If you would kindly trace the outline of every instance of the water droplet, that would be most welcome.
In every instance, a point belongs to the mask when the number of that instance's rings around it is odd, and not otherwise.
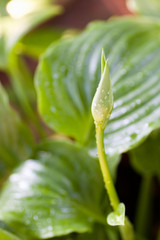
[[[52,231],[53,229],[53,227],[52,226],[48,226],[48,231]]]
[[[26,220],[25,224],[26,222],[26,225],[28,225],[30,224],[30,220]]]
[[[67,208],[62,208],[62,212],[65,213],[67,213],[71,211]]]
[[[34,215],[33,218],[36,222],[38,220],[38,216],[36,215]]]
[[[130,122],[129,119],[125,119],[124,121],[124,125],[130,124],[128,123]]]
[[[56,108],[52,106],[51,105],[50,109],[52,113],[55,113],[56,112]]]
[[[51,215],[54,215],[55,214],[55,210],[53,209],[51,209],[50,212]]]
[[[53,76],[54,79],[57,79],[59,76],[56,72]]]
[[[140,104],[141,103],[141,99],[137,99],[136,102],[136,104]]]

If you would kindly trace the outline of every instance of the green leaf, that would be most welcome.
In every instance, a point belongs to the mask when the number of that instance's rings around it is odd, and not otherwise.
[[[23,59],[12,52],[12,54],[10,54],[9,61],[8,73],[11,79],[10,88],[9,94],[13,104],[14,104],[20,109],[22,114],[27,120],[29,122],[33,125],[38,129],[38,133],[41,133],[42,129],[40,125],[39,118],[38,118],[36,113],[34,107],[36,100],[35,90],[34,88],[32,75]]]
[[[6,4],[10,1],[8,0],[1,0],[0,3],[0,19],[2,16],[6,16],[7,15],[6,6]]]
[[[108,226],[97,225],[95,224],[93,228],[93,232],[92,233],[80,234],[74,239],[77,240],[118,240],[119,238],[119,234],[116,228],[115,228]]]
[[[125,217],[125,205],[122,203],[120,203],[116,211],[110,213],[107,218],[107,223],[112,226],[124,225]]]
[[[6,61],[7,63],[5,52],[5,38],[2,34],[2,30],[0,25],[0,69],[2,69],[2,70],[6,68]]]
[[[24,36],[21,41],[17,44],[17,49],[22,52],[35,58],[38,58],[46,49],[52,42],[56,41],[61,38],[64,32],[62,29],[56,29],[52,27],[43,28],[37,29]],[[41,39],[41,41],[38,40]]]
[[[117,228],[115,226],[114,228],[109,226],[110,225],[105,226],[97,224],[94,224],[93,228],[93,232],[91,233],[86,233],[80,234],[74,233],[67,236],[55,238],[52,239],[54,240],[119,240],[119,233]]]
[[[0,239],[3,240],[20,240],[20,239],[11,233],[7,232],[6,230],[0,229]]]
[[[125,18],[127,17],[103,22],[92,23],[82,34],[72,40],[63,40],[51,46],[45,53],[41,59],[36,76],[36,87],[38,98],[38,104],[42,117],[49,126],[56,131],[72,137],[84,144],[88,144],[91,154],[96,155],[97,151],[95,143],[95,134],[92,116],[91,115],[91,103],[100,78],[101,70],[100,64],[101,50],[103,46],[106,57],[109,58],[111,80],[113,88],[114,102],[114,106],[112,114],[105,131],[105,139],[106,153],[110,155],[119,154],[125,152],[141,143],[144,138],[154,129],[160,126],[160,71],[159,67],[160,57],[160,24],[155,20],[139,18]]]
[[[155,130],[140,146],[132,150],[130,153],[131,162],[133,166],[140,174],[145,175],[151,175],[160,177],[160,170],[159,166],[160,162],[160,130]]]
[[[60,39],[61,38],[70,38],[78,34],[80,32],[76,29],[69,29],[65,30],[61,28],[46,27],[46,26],[43,28],[33,30],[35,31],[30,32],[21,39],[16,46],[17,51],[24,54],[29,55],[35,58],[39,58],[40,56],[47,48],[51,43],[56,41]],[[38,40],[41,39],[41,41]]]
[[[11,108],[7,94],[2,86],[0,84],[0,139],[0,174],[4,173],[5,168],[12,168],[20,161],[21,161],[27,157],[31,154],[33,145],[34,145],[32,136],[28,128],[21,121],[17,113]]]
[[[4,17],[1,17],[0,36],[0,49],[4,49],[3,50],[0,55],[0,68],[6,69],[8,64],[8,56],[15,46],[20,39],[26,34],[38,25],[43,22],[50,18],[59,14],[62,12],[62,8],[59,6],[49,4],[49,2],[48,1],[40,0],[38,2],[34,0],[23,0],[23,2],[29,4],[33,5],[29,12],[28,12],[22,16],[16,17],[11,15],[11,16],[8,15]],[[19,13],[23,13],[26,9],[25,7],[21,6],[21,11],[17,12]],[[15,6],[13,7],[17,8],[16,2],[15,0]],[[14,1],[12,1],[12,4],[14,4]]]
[[[146,16],[160,17],[160,4],[159,0],[127,0],[127,4],[129,9],[134,12],[139,13]]]
[[[103,216],[100,203],[103,189],[103,183],[97,159],[91,157],[80,147],[70,142],[54,141],[49,141],[40,146],[38,153],[35,155],[34,160],[29,160],[22,164],[10,177],[0,197],[0,218],[15,230],[22,234],[27,234],[28,237],[47,238],[64,235],[73,232],[79,232],[81,233],[92,230],[92,226],[95,221],[105,224],[105,217]]]

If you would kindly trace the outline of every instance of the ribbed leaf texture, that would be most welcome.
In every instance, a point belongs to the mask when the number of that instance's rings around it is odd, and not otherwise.
[[[106,151],[110,156],[128,151],[139,144],[152,130],[160,126],[160,70],[159,66],[160,58],[160,25],[158,21],[154,20],[139,18],[118,18],[105,22],[97,22],[90,24],[82,34],[75,38],[68,40],[64,40],[51,46],[42,57],[39,66],[36,77],[36,85],[39,109],[46,123],[54,130],[72,137],[83,144],[87,144],[91,154],[96,155],[95,134],[93,120],[91,114],[91,103],[100,79],[100,58],[102,47],[104,48],[106,58],[109,58],[109,62],[114,98],[114,108],[105,131],[105,141]]]
[[[93,223],[97,222],[105,224],[105,215],[103,215],[101,207],[101,199],[103,191],[103,183],[98,163],[95,159],[89,156],[88,153],[78,146],[69,142],[55,141],[47,141],[40,149],[34,158],[23,163],[10,177],[1,195],[0,200],[1,209],[0,210],[0,218],[16,231],[24,236],[23,239],[38,238],[47,238],[64,235],[73,232],[77,232],[81,233],[91,231]]]

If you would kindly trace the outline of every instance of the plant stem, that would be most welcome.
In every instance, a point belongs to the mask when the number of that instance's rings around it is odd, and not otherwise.
[[[116,211],[120,202],[116,191],[113,183],[111,175],[109,169],[106,159],[106,156],[104,148],[104,143],[103,139],[104,131],[101,126],[101,125],[96,124],[96,137],[98,153],[100,165],[104,181],[106,189],[108,193],[111,204],[114,210],[115,211]]]
[[[151,195],[152,177],[153,176],[147,175],[145,176],[143,176],[140,189],[138,204],[136,215],[136,220],[135,224],[136,232],[140,235],[147,237],[148,233],[149,225],[151,218],[150,216],[151,212],[151,207],[150,207],[152,199]]]
[[[125,216],[125,222],[124,226],[119,226],[119,231],[120,229],[121,236],[123,240],[135,240],[134,232],[133,227],[128,218]]]
[[[107,162],[104,145],[104,129],[101,124],[99,124],[95,123],[96,127],[96,137],[98,153],[100,165],[101,170],[106,189],[107,190],[111,205],[112,206],[114,211],[116,211],[120,203],[113,181],[111,176]],[[133,230],[132,225],[128,219],[129,218],[125,217],[125,225],[123,226],[119,226],[120,231],[122,239],[125,240],[134,240],[134,234]]]

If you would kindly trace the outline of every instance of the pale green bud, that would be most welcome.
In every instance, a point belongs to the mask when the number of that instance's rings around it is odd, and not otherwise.
[[[106,125],[110,117],[113,107],[113,95],[111,83],[110,76],[108,61],[109,60],[106,60],[103,49],[102,51],[101,60],[101,78],[97,89],[94,97],[92,103],[91,109],[92,113],[95,123],[101,125],[103,129]]]

